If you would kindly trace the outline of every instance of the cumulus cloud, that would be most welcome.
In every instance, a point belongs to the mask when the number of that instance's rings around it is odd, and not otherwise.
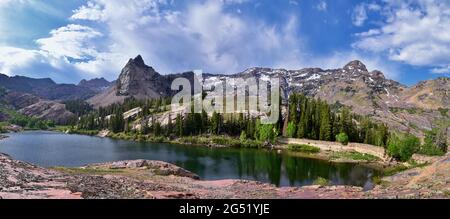
[[[256,19],[247,19],[225,10],[228,4],[241,4],[247,2],[242,0],[232,0],[197,2],[192,3],[181,10],[168,10],[162,9],[171,1],[148,1],[144,4],[140,1],[130,1],[125,6],[122,1],[107,0],[95,0],[77,10],[71,18],[93,20],[92,18],[107,26],[108,32],[108,38],[114,45],[110,53],[126,53],[133,57],[139,53],[151,64],[164,73],[202,68],[206,71],[228,73],[239,71],[246,67],[251,67],[264,63],[268,65],[275,65],[289,57],[289,59],[297,57],[296,51],[300,50],[300,46],[295,23],[297,18],[291,16],[282,26],[272,26]],[[89,11],[93,13],[93,16],[89,15]]]
[[[86,59],[92,57],[96,57],[98,53],[92,40],[103,35],[100,32],[96,31],[90,27],[72,24],[50,31],[50,37],[46,38],[39,39],[36,41],[42,50],[46,51],[53,55],[57,57],[69,57],[75,59]]]
[[[397,1],[387,2],[382,11],[381,15],[385,17],[385,22],[382,23],[379,28],[360,33],[358,40],[352,45],[360,49],[373,52],[385,52],[390,59],[396,61],[412,65],[419,66],[434,67],[433,73],[446,73],[450,64],[450,27],[450,3],[446,1],[439,1],[429,0],[429,1],[415,0],[411,1]]]

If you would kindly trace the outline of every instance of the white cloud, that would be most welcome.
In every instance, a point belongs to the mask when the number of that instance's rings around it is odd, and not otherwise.
[[[352,12],[351,19],[352,17],[352,23],[356,26],[363,26],[365,22],[369,19],[368,13],[371,12],[378,12],[382,9],[381,5],[371,2],[373,3],[369,3],[363,2],[365,3],[361,3],[355,6]]]
[[[319,2],[316,7],[317,10],[322,11],[327,11],[327,6],[328,8],[327,2],[326,2],[322,0],[320,1]]]
[[[449,74],[450,72],[450,65],[448,66],[434,68],[430,71],[433,73],[438,74]]]
[[[51,36],[48,38],[43,38],[36,41],[42,50],[46,51],[53,55],[57,57],[68,57],[76,59],[86,59],[92,57],[96,57],[98,53],[93,42],[91,40],[96,38],[102,36],[102,34],[89,27],[71,24],[66,26],[59,28],[50,32]]]
[[[356,26],[362,26],[364,23],[368,18],[366,10],[364,4],[358,4],[354,9],[352,15],[352,23]]]
[[[103,20],[104,16],[102,9],[99,5],[92,2],[88,2],[87,5],[84,5],[77,9],[73,11],[74,13],[71,17],[71,19],[77,20],[90,20],[94,21]]]
[[[389,59],[417,66],[422,66],[435,67],[434,72],[443,72],[450,64],[450,27],[450,2],[436,1],[413,0],[406,2],[388,2],[383,9],[381,15],[385,16],[385,21],[377,28],[364,33],[359,33],[359,38],[353,45],[354,47],[368,51],[375,52],[385,52]]]
[[[195,2],[178,11],[160,9],[172,2],[166,1],[148,1],[143,5],[138,0],[125,4],[121,1],[98,0],[90,2],[88,6],[79,8],[72,18],[81,19],[94,17],[98,18],[97,14],[102,14],[99,22],[107,26],[108,32],[108,40],[115,46],[109,51],[114,54],[119,53],[125,54],[131,57],[141,53],[149,64],[164,73],[202,68],[206,71],[225,73],[233,73],[247,67],[251,67],[263,64],[274,65],[287,59],[299,58],[296,52],[301,49],[295,23],[297,19],[292,16],[285,24],[278,26],[269,25],[256,19],[246,19],[237,13],[226,12],[225,8],[230,4],[241,4],[248,1],[238,0]],[[86,8],[96,8],[96,10],[83,10]],[[93,16],[89,15],[88,11],[92,11]]]
[[[240,14],[233,10],[226,10],[231,4],[245,4],[248,0],[196,1],[176,10],[169,6],[174,3],[169,0],[133,0],[125,2],[121,0],[91,0],[74,11],[70,19],[73,24],[61,27],[51,31],[48,37],[36,40],[37,49],[31,50],[11,48],[0,54],[0,71],[9,74],[22,74],[31,76],[35,73],[55,76],[59,73],[60,78],[70,78],[74,79],[104,76],[109,79],[115,79],[122,68],[129,58],[141,53],[149,66],[153,66],[161,73],[171,73],[200,68],[212,73],[236,73],[248,67],[261,66],[291,68],[301,66],[303,48],[301,42],[301,37],[297,34],[298,20],[293,14],[282,24],[270,25],[263,21]],[[80,22],[86,20],[92,22]],[[15,52],[16,56],[10,55]]]

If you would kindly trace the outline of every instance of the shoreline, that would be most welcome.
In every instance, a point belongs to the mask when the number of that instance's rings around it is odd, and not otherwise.
[[[277,187],[270,184],[247,180],[235,180],[231,179],[217,180],[200,180],[196,174],[172,164],[160,161],[142,160],[118,161],[72,168],[61,167],[45,168],[15,160],[7,155],[0,153],[0,176],[7,181],[0,181],[0,198],[5,199],[133,199],[288,199],[389,199],[407,198],[411,199],[450,198],[450,185],[444,183],[450,175],[448,171],[450,155],[428,167],[415,168],[389,177],[383,177],[372,190],[364,191],[362,187],[317,185],[294,187]]]
[[[340,155],[344,155],[354,152],[360,154],[364,154],[351,150],[353,149],[345,146],[339,146],[345,150],[326,150],[322,149],[317,153],[309,153],[292,151],[288,149],[287,144],[281,143],[279,141],[272,147],[259,147],[255,148],[239,147],[233,147],[236,148],[262,150],[271,150],[276,151],[279,153],[288,153],[293,156],[315,159],[337,164],[342,163],[359,165],[371,168],[382,172],[383,176],[387,176],[406,171],[413,168],[426,166],[433,162],[418,163],[414,161],[410,162],[389,162],[381,158],[372,161],[351,159],[347,156],[339,157],[340,156],[335,157],[336,153],[344,153]],[[157,137],[146,135],[144,139],[139,139],[139,134],[132,135],[121,133],[112,133],[109,131],[103,130],[99,131],[95,130],[80,130],[72,131],[55,128],[45,131],[51,131],[69,134],[75,134],[96,137],[138,142],[157,143],[161,143],[179,145],[198,147],[217,148],[234,148],[230,145],[216,144],[212,142],[214,138],[218,138],[235,139],[228,136],[193,136],[192,138],[205,140],[206,139],[209,143],[190,143],[182,140],[189,137],[169,139],[165,137]],[[300,139],[296,139],[303,141],[314,142],[314,140]],[[441,157],[432,157],[433,161],[440,159]],[[331,144],[335,142],[327,142]]]

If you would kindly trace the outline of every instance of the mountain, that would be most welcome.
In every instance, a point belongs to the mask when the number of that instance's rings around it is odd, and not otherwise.
[[[433,80],[423,81],[414,86],[408,87],[397,82],[386,78],[382,72],[375,70],[370,72],[361,61],[355,60],[340,68],[336,69],[306,68],[298,70],[294,70],[263,68],[251,68],[239,73],[230,75],[220,74],[203,74],[203,83],[206,88],[221,83],[229,78],[248,78],[253,77],[260,80],[267,81],[274,76],[280,79],[282,98],[286,101],[290,93],[295,92],[324,100],[331,104],[340,104],[350,107],[354,113],[367,116],[384,123],[394,129],[412,133],[423,137],[424,130],[429,130],[436,127],[447,128],[450,123],[450,78],[440,78]],[[50,103],[44,101],[60,101],[76,99],[84,99],[95,107],[106,106],[115,103],[122,102],[127,98],[147,99],[171,96],[177,92],[171,90],[172,81],[180,77],[187,78],[193,85],[194,77],[194,72],[188,72],[165,75],[161,75],[153,68],[145,64],[143,58],[139,55],[128,61],[115,82],[109,82],[103,78],[89,80],[82,80],[78,85],[68,84],[57,84],[49,78],[35,79],[19,76],[10,77],[0,74],[0,87],[4,87],[9,90],[10,95],[6,95],[3,99],[8,100],[15,109],[23,109],[24,113],[35,112],[36,115],[55,115],[44,111],[49,107],[55,111],[62,110],[61,105]],[[28,107],[40,102],[42,103],[32,107]],[[58,111],[64,115],[63,111]]]
[[[84,79],[79,82],[78,87],[81,87],[89,89],[94,91],[99,92],[103,91],[109,88],[114,83],[108,81],[102,77],[103,78],[95,78],[90,80],[86,80]]]
[[[12,91],[27,93],[37,96],[44,99],[59,101],[81,99],[87,99],[102,91],[102,90],[98,88],[92,89],[88,87],[84,86],[79,86],[72,84],[58,84],[49,78],[37,79],[21,76],[16,76],[10,77],[4,74],[0,74],[0,86]],[[87,85],[91,82],[86,81]]]
[[[442,77],[435,80],[431,80],[419,82],[418,84],[408,89],[403,93],[402,100],[406,103],[418,106],[422,108],[429,109],[449,108],[450,102],[450,78],[446,78]]]
[[[354,113],[367,116],[384,123],[394,129],[412,133],[423,137],[424,130],[429,130],[438,126],[450,126],[450,115],[446,109],[450,109],[450,84],[449,78],[442,78],[421,82],[414,86],[408,87],[400,83],[386,78],[382,72],[375,70],[370,72],[361,61],[355,60],[338,69],[305,68],[298,70],[294,70],[263,68],[251,68],[239,73],[231,75],[217,74],[203,74],[203,83],[206,88],[219,83],[229,78],[245,78],[253,77],[257,79],[267,81],[273,77],[279,77],[283,100],[287,99],[289,94],[293,92],[302,93],[308,96],[325,100],[331,104],[337,103],[350,107]],[[178,74],[162,75],[146,64],[140,55],[130,60],[123,69],[115,85],[88,100],[92,104],[96,107],[109,105],[116,102],[120,102],[129,97],[134,97],[138,99],[144,99],[162,97],[175,94],[170,88],[172,81],[176,78],[182,76],[188,78],[192,83],[195,73],[189,72]]]
[[[9,119],[18,113],[22,114],[27,116],[40,118],[46,120],[51,120],[59,124],[65,124],[75,118],[75,114],[66,110],[65,105],[57,102],[48,100],[44,100],[38,97],[28,93],[24,93],[15,91],[11,91],[3,89],[2,94],[0,97],[0,121],[5,121]]]
[[[123,102],[126,98],[133,97],[137,99],[144,99],[164,97],[173,95],[176,93],[171,90],[171,84],[173,80],[179,77],[188,78],[192,83],[194,76],[194,72],[187,72],[178,74],[162,75],[157,72],[151,67],[146,65],[142,57],[139,54],[136,58],[130,59],[121,72],[114,85],[110,87],[101,93],[89,99],[88,102],[96,107],[105,106],[118,102]]]

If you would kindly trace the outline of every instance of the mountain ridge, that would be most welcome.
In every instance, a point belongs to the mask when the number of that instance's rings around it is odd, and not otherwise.
[[[210,87],[223,82],[228,78],[245,78],[254,77],[260,80],[267,81],[272,77],[279,77],[283,100],[287,100],[289,93],[302,93],[308,96],[324,100],[331,104],[339,103],[351,108],[354,113],[371,117],[392,127],[403,132],[410,132],[423,138],[425,130],[430,130],[439,125],[441,121],[448,121],[450,115],[441,113],[439,109],[450,109],[450,82],[448,78],[428,80],[409,87],[398,82],[385,77],[383,72],[377,70],[369,71],[365,65],[360,60],[353,60],[341,68],[334,69],[306,68],[295,70],[277,69],[257,67],[249,68],[242,72],[230,75],[222,74],[213,74],[207,73],[203,74],[203,87]],[[122,102],[127,98],[133,97],[139,99],[166,97],[175,94],[170,89],[171,82],[176,78],[182,76],[187,77],[192,83],[194,76],[193,72],[164,75],[159,74],[153,67],[147,66],[140,55],[130,60],[124,68],[115,84],[107,90],[87,100],[96,107],[105,106],[117,102]],[[428,97],[422,97],[420,93],[427,93]]]
[[[424,130],[429,130],[444,122],[448,121],[450,104],[450,79],[445,77],[422,81],[409,87],[393,80],[386,78],[383,72],[377,70],[369,71],[363,62],[354,59],[340,69],[305,68],[297,70],[276,69],[259,67],[250,68],[235,74],[217,74],[203,73],[203,87],[210,87],[222,82],[228,78],[240,77],[244,78],[255,77],[256,79],[268,81],[272,77],[278,77],[285,101],[290,93],[302,93],[308,96],[324,100],[331,104],[338,103],[350,107],[354,113],[371,117],[403,132],[410,132],[422,137]],[[77,85],[59,85],[49,78],[39,79],[31,79],[23,76],[11,77],[0,75],[0,87],[5,84],[10,87],[28,92],[44,100],[53,100],[60,101],[73,98],[83,99],[96,107],[122,102],[128,98],[146,99],[173,96],[177,91],[171,91],[171,82],[178,77],[188,78],[193,83],[195,73],[191,71],[164,75],[157,72],[153,67],[146,65],[142,56],[138,55],[128,61],[115,82],[109,82],[101,78],[89,80],[83,80]],[[67,95],[67,90],[75,91],[76,95]],[[29,81],[33,82],[31,88],[25,89]],[[46,85],[51,88],[41,88]],[[94,89],[100,85],[101,89]],[[82,92],[76,93],[81,88]]]

